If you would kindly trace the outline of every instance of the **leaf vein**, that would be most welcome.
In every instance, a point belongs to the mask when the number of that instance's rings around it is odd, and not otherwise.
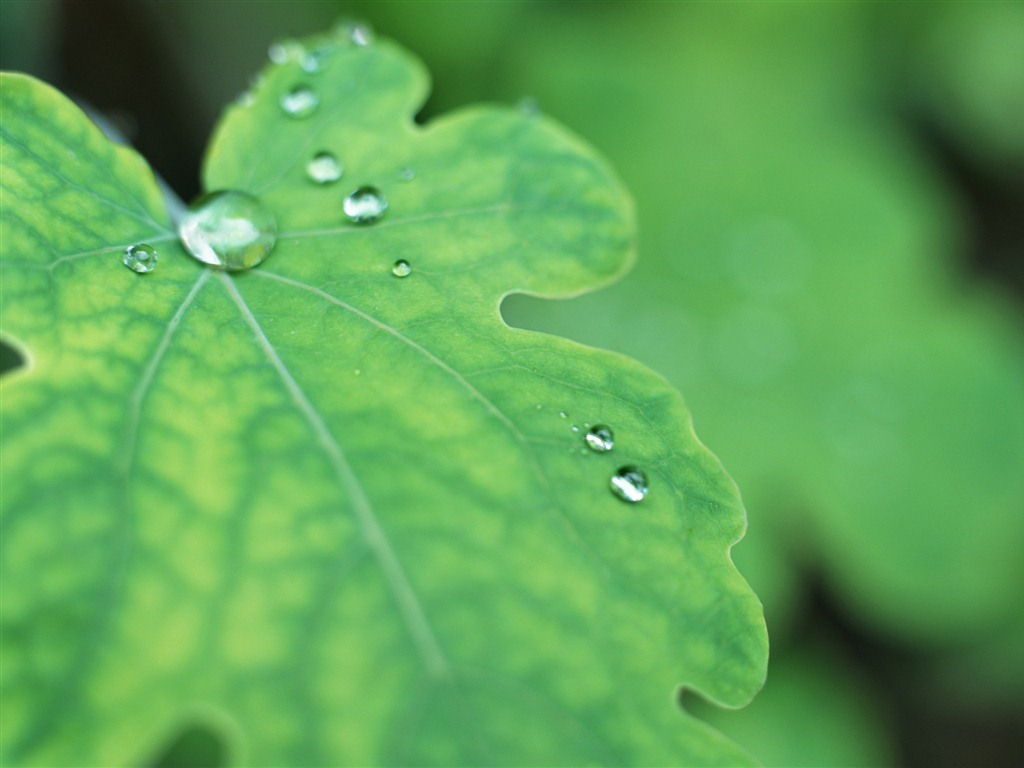
[[[222,273],[217,273],[250,327],[266,356],[278,373],[295,403],[310,425],[342,485],[351,493],[353,510],[360,529],[383,571],[404,620],[426,667],[433,677],[450,677],[450,666],[427,619],[424,609],[383,528],[363,487],[338,443],[311,402],[283,362],[230,277]]]

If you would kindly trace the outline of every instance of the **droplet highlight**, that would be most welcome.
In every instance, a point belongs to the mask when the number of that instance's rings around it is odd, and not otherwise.
[[[403,259],[399,259],[393,264],[391,271],[394,276],[401,278],[409,276],[412,272],[412,268],[409,262]]]
[[[607,426],[602,424],[592,426],[585,434],[584,437],[586,444],[592,451],[600,453],[611,451],[614,446],[614,435],[611,429]]]
[[[371,186],[361,186],[354,190],[344,199],[343,210],[346,216],[353,222],[363,224],[373,223],[382,217],[388,205],[386,198],[379,190]]]
[[[310,159],[306,166],[307,177],[315,183],[323,185],[332,183],[340,179],[344,171],[344,165],[330,152],[320,152]]]
[[[142,243],[127,247],[122,256],[122,263],[135,272],[142,274],[152,272],[156,267],[158,259],[158,254],[156,249],[146,243]]]
[[[273,213],[258,199],[246,193],[225,189],[200,196],[188,208],[179,226],[179,235],[187,251],[200,262],[231,271],[239,271],[251,268],[262,262],[271,252],[276,242],[277,226]]]
[[[298,119],[308,117],[319,107],[320,99],[316,93],[306,86],[298,86],[282,95],[280,102],[281,108],[288,116]]]
[[[610,489],[615,496],[629,503],[636,503],[643,500],[649,492],[648,479],[645,473],[637,467],[632,465],[628,465],[620,468],[613,474],[610,480]]]

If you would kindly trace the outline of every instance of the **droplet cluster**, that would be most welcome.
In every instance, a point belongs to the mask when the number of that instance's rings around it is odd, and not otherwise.
[[[187,251],[199,261],[221,269],[236,271],[253,268],[269,255],[276,242],[277,226],[273,213],[257,198],[239,190],[221,190],[201,196],[190,205],[179,226],[179,235]],[[274,65],[294,67],[296,78],[276,96],[281,113],[289,119],[303,121],[322,114],[322,90],[315,85],[325,69],[330,67],[336,53],[346,46],[364,47],[372,44],[373,34],[365,24],[346,22],[336,28],[332,37],[324,37],[311,46],[289,38],[270,45],[268,56]],[[365,183],[354,187],[338,201],[341,215],[353,225],[369,225],[381,219],[388,207],[388,199],[378,187]],[[306,180],[319,187],[327,187],[339,181],[346,174],[346,166],[335,152],[327,148],[320,148],[303,159]],[[156,260],[155,250],[151,256],[139,244],[125,252],[123,262],[137,272],[151,271]],[[400,259],[390,267],[396,277],[407,277],[413,270],[408,261]],[[406,166],[392,172],[397,180],[410,181],[416,176],[413,168]],[[245,107],[254,105],[256,91],[265,86],[260,81],[245,94],[241,102]]]

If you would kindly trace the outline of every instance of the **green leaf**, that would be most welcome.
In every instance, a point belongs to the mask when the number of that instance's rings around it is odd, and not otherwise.
[[[28,363],[3,377],[3,762],[23,764],[130,764],[171,743],[174,759],[217,734],[234,764],[737,764],[746,753],[676,707],[674,691],[683,684],[728,707],[745,704],[763,681],[767,644],[759,604],[728,559],[729,547],[743,534],[744,514],[733,482],[695,437],[682,400],[664,380],[627,358],[503,325],[497,304],[511,290],[566,296],[608,282],[629,266],[633,226],[629,198],[596,153],[552,122],[505,109],[472,107],[418,128],[410,118],[426,95],[426,75],[415,61],[388,41],[362,46],[322,36],[306,46],[323,53],[317,72],[304,72],[301,56],[272,67],[220,124],[205,164],[204,185],[257,193],[278,218],[279,241],[266,263],[246,273],[214,272],[190,258],[175,239],[151,174],[132,152],[112,146],[64,97],[27,76],[3,76],[2,332]],[[351,224],[341,212],[344,193],[366,183],[384,190],[391,207],[373,226]],[[647,471],[651,492],[630,505],[608,492],[611,473],[631,463]],[[324,187],[306,179],[305,163],[319,151],[333,151],[346,167],[341,181]],[[283,115],[279,99],[299,83],[315,89],[321,105],[304,120]],[[123,249],[141,241],[159,249],[157,270],[141,276],[120,265]],[[616,444],[609,453],[592,453],[574,427],[611,424]],[[398,257],[414,270],[401,280],[390,273]]]

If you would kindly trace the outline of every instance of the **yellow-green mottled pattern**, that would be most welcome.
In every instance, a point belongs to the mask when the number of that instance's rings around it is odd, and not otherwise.
[[[418,128],[410,118],[427,91],[419,64],[389,43],[334,46],[321,72],[304,73],[295,61],[269,67],[246,105],[230,109],[213,140],[204,175],[207,189],[236,188],[259,194],[279,219],[280,239],[268,261],[248,274],[216,273],[190,259],[173,238],[151,175],[136,155],[108,144],[74,107],[46,86],[18,75],[3,80],[3,334],[30,362],[3,381],[3,763],[125,765],[144,761],[184,723],[201,722],[224,736],[234,765],[423,764],[738,764],[745,753],[676,707],[675,690],[684,684],[729,707],[745,704],[763,682],[767,643],[759,604],[728,558],[746,523],[735,486],[694,435],[683,401],[663,380],[629,359],[503,325],[497,304],[511,290],[564,296],[609,281],[629,265],[633,232],[630,198],[593,151],[547,120],[497,108],[473,108]],[[362,183],[380,186],[391,203],[385,218],[371,227],[349,224],[340,210],[343,194]],[[632,506],[607,489],[611,472],[627,462],[641,465],[651,478],[649,498]],[[323,188],[305,179],[304,164],[318,151],[333,151],[347,167],[341,182]],[[314,116],[296,121],[280,112],[279,97],[299,83],[315,89],[323,101]],[[124,247],[141,240],[160,250],[157,270],[141,276],[119,264]],[[572,426],[612,424],[617,446],[607,455],[589,452]],[[389,271],[397,257],[411,261],[413,273],[400,280]]]

